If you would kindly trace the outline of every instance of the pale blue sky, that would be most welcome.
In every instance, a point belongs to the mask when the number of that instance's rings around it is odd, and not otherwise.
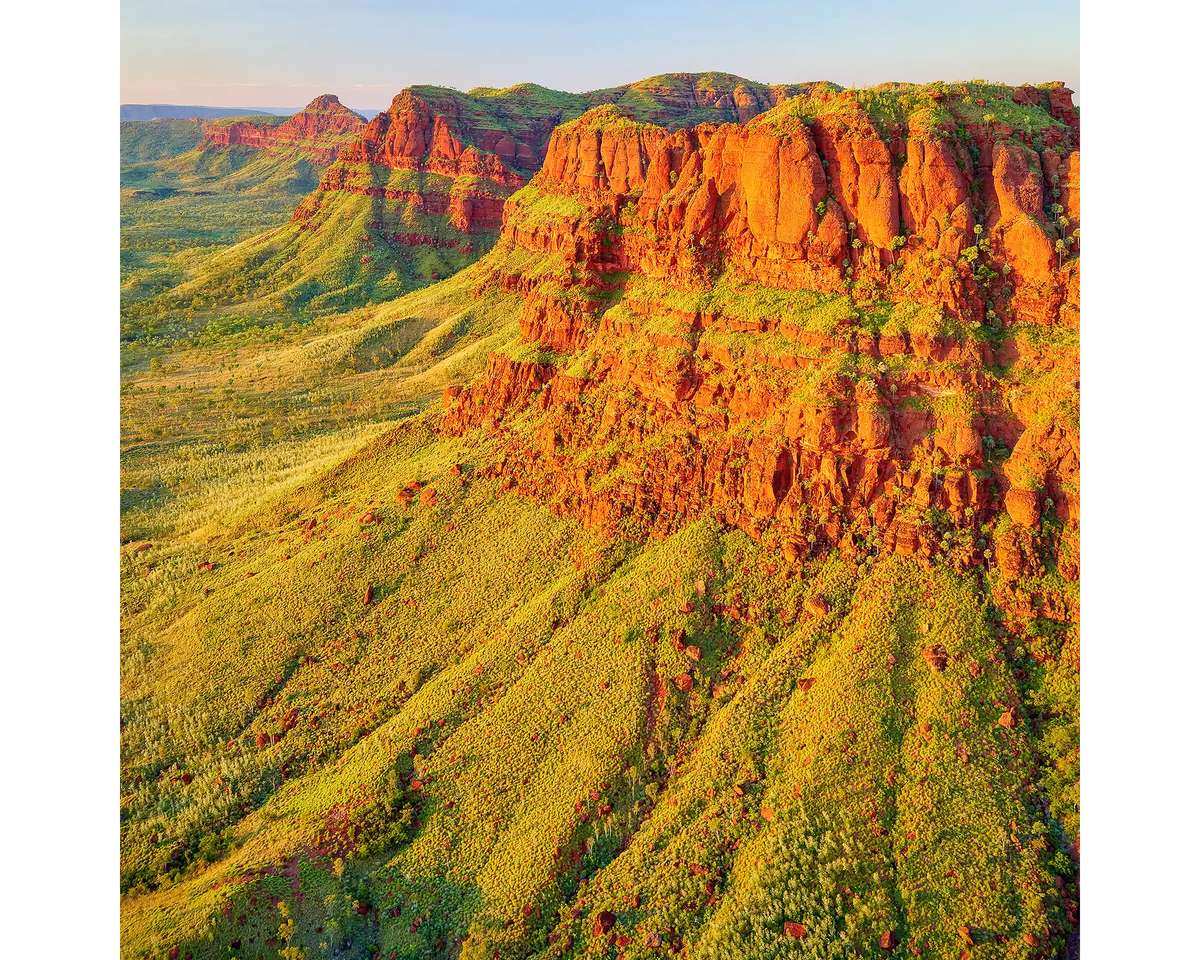
[[[1002,5],[941,0],[814,2],[807,0],[645,0],[482,2],[475,0],[343,0],[123,0],[121,7],[121,101],[253,107],[297,107],[323,92],[335,93],[350,106],[382,109],[401,88],[418,82],[448,85],[464,90],[478,85],[501,86],[527,81],[573,92],[611,86],[666,72],[720,70],[768,83],[828,79],[844,85],[867,85],[889,80],[984,79],[1013,83],[1061,80],[1079,90],[1079,6],[1062,0],[1010,0]]]

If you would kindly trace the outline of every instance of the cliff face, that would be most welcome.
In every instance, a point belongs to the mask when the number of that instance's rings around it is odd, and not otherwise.
[[[708,512],[776,547],[789,559],[833,549],[866,562],[880,552],[946,557],[956,568],[993,567],[1004,575],[1002,603],[1037,605],[1049,616],[1073,616],[1063,592],[1023,595],[1014,580],[1055,570],[1068,582],[1078,576],[1078,129],[1068,90],[937,85],[841,93],[826,89],[795,98],[746,123],[667,131],[602,107],[553,132],[541,173],[507,203],[490,282],[525,295],[520,345],[492,356],[482,380],[445,398],[444,432],[462,434],[479,427],[505,438],[506,453],[495,470],[509,484],[593,525],[629,525],[659,537]]]
[[[812,85],[767,86],[724,74],[672,74],[610,89],[573,95],[526,84],[504,90],[479,89],[467,94],[436,87],[414,87],[397,94],[390,109],[374,118],[321,181],[320,190],[296,211],[294,221],[305,225],[342,192],[388,201],[378,205],[372,226],[384,241],[404,248],[441,246],[478,254],[491,245],[502,222],[504,201],[542,166],[556,126],[598,105],[618,105],[636,117],[672,128],[702,120],[747,120]]]
[[[347,153],[346,159],[397,169],[410,169],[423,165],[430,170],[452,176],[462,172],[494,178],[501,184],[523,182],[521,174],[509,171],[508,166],[532,172],[540,158],[538,141],[548,134],[547,123],[530,122],[523,140],[516,140],[511,132],[499,127],[495,113],[471,110],[466,100],[446,91],[432,90],[419,92],[409,89],[396,96],[390,110],[377,116],[368,126],[357,143]]]
[[[467,109],[463,99],[445,90],[421,94],[411,90],[398,94],[389,110],[374,118],[322,179],[318,192],[296,211],[295,222],[306,222],[331,198],[321,194],[351,193],[392,202],[380,205],[373,224],[385,239],[408,246],[448,245],[469,248],[468,235],[500,228],[504,197],[524,183],[537,164],[534,148],[497,126],[495,116]],[[454,237],[437,228],[446,225],[453,228]],[[416,220],[421,219],[421,229],[410,229]]]
[[[335,95],[322,95],[314,100],[300,112],[280,123],[271,118],[240,119],[233,122],[211,121],[205,125],[204,147],[244,146],[267,150],[282,148],[299,151],[315,163],[326,166],[333,162],[343,147],[362,131],[366,124],[362,118],[341,104]]]

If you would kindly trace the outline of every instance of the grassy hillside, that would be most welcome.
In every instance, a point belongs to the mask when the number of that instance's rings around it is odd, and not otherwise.
[[[200,144],[203,138],[203,128],[200,122],[190,119],[174,120],[163,119],[150,121],[122,121],[120,129],[121,168],[126,168],[138,163],[169,159],[194,148]]]
[[[273,146],[270,151],[248,146],[205,143],[201,124],[183,119],[123,123],[121,130],[121,262],[122,310],[125,337],[143,335],[192,306],[191,298],[160,301],[155,297],[180,285],[197,272],[215,252],[287,222],[299,201],[317,187],[323,169],[301,147]],[[280,126],[288,117],[253,117],[259,127]],[[237,118],[209,121],[212,126],[230,125],[249,118]]]
[[[482,432],[447,440],[436,433],[441,389],[475,376],[489,351],[517,342],[516,301],[476,296],[487,262],[385,306],[289,326],[218,314],[198,337],[126,346],[122,407],[122,952],[127,957],[341,957],[652,956],[686,947],[694,956],[884,956],[883,941],[932,957],[1042,957],[1062,941],[1075,867],[1062,851],[1077,829],[1077,634],[1044,621],[1005,623],[988,601],[988,584],[893,557],[862,573],[836,558],[787,565],[742,534],[703,520],[660,542],[589,531],[481,477],[498,444]],[[942,643],[946,668],[935,672],[924,651]]]
[[[128,319],[145,315],[138,310],[142,300],[178,285],[212,252],[287,221],[301,196],[315,187],[319,173],[303,156],[266,156],[249,148],[235,147],[217,151],[195,147],[176,157],[135,163],[121,169],[121,274],[123,315]]]
[[[126,955],[183,945],[195,956],[257,955],[295,942],[315,954],[441,956],[463,939],[462,956],[594,954],[601,911],[611,911],[629,956],[650,955],[652,943],[692,943],[702,956],[874,955],[887,931],[934,956],[954,956],[967,926],[981,956],[1029,956],[1062,917],[1054,877],[1070,872],[1026,784],[1035,773],[1029,732],[996,725],[1015,683],[975,589],[951,576],[892,559],[861,581],[837,562],[784,574],[745,537],[701,523],[658,545],[602,540],[474,477],[488,448],[439,442],[422,416],[379,437],[359,453],[248,514],[226,536],[128,554],[123,619],[123,869]],[[920,654],[930,637],[946,644],[953,666],[936,675]],[[833,607],[827,617],[804,617],[803,601],[819,592]],[[745,602],[757,608],[750,624],[715,614]],[[783,922],[804,923],[813,940],[792,943]],[[410,505],[393,494],[419,484]]]
[[[434,289],[422,291],[380,307],[305,325],[271,314],[198,311],[189,330],[166,330],[149,344],[143,340],[122,346],[122,530],[125,541],[164,535],[187,537],[218,516],[227,525],[237,503],[255,502],[263,487],[303,474],[306,465],[343,454],[394,419],[420,411],[449,385],[463,385],[483,369],[487,353],[515,337],[518,302],[512,297],[475,294],[478,271],[467,271]]]
[[[559,123],[569,121],[599,105],[610,104],[639,121],[660,124],[671,129],[681,129],[702,122],[736,122],[739,117],[733,98],[734,92],[767,101],[773,96],[786,97],[808,90],[813,84],[789,84],[769,85],[722,72],[707,72],[698,74],[678,73],[657,75],[629,84],[579,93],[552,90],[533,83],[525,83],[502,89],[482,87],[472,89],[467,95],[503,116],[552,117]],[[718,107],[712,105],[726,95],[730,98]],[[832,90],[840,90],[839,85],[827,84]],[[418,90],[436,90],[440,88],[426,87]]]
[[[133,121],[147,122],[157,118],[168,119],[239,117],[251,116],[260,117],[269,117],[275,115],[275,111],[257,110],[250,108],[223,108],[198,105],[160,104],[121,104],[120,114],[122,122]]]

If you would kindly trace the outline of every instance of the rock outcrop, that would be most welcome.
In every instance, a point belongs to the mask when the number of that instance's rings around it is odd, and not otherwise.
[[[777,546],[789,560],[832,549],[866,560],[881,551],[944,558],[960,569],[994,566],[1012,577],[1040,571],[1078,531],[1078,254],[1053,205],[1062,197],[1072,231],[1078,225],[1078,129],[1062,120],[1061,89],[989,87],[957,99],[953,86],[882,91],[815,90],[742,123],[703,124],[672,131],[602,106],[553,131],[540,173],[508,202],[487,282],[524,295],[520,345],[492,356],[480,380],[445,399],[444,432],[460,434],[479,428],[505,436],[507,453],[493,470],[510,486],[585,521],[666,535],[702,513],[714,514]],[[985,96],[1009,122],[975,117]]]
[[[297,208],[292,221],[308,229],[318,229],[324,210],[346,193],[383,201],[373,205],[370,228],[380,240],[403,256],[406,249],[425,247],[451,249],[477,257],[495,242],[502,223],[504,201],[541,168],[556,127],[599,105],[618,105],[638,118],[672,129],[704,120],[748,120],[813,85],[768,86],[725,74],[670,74],[623,86],[575,95],[525,84],[503,90],[479,88],[467,94],[432,86],[410,87],[396,96],[391,107],[366,125],[322,179],[318,191]]]
[[[362,117],[342,105],[336,96],[328,94],[316,98],[300,112],[281,122],[274,118],[259,117],[207,122],[204,137],[204,147],[227,147],[238,146],[269,150],[283,149],[298,152],[323,168],[333,162],[342,148],[363,130],[366,124]]]

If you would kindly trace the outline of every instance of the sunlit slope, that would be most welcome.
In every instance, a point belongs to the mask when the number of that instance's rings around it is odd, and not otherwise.
[[[211,320],[200,335],[170,352],[127,349],[122,382],[122,542],[156,539],[154,560],[168,543],[200,543],[237,527],[243,516],[339,460],[398,419],[419,412],[451,386],[466,384],[483,370],[488,354],[511,343],[516,337],[519,300],[514,294],[477,288],[482,264],[441,283],[379,306],[340,315],[319,324],[279,324],[255,315],[227,315]],[[123,598],[161,594],[174,588],[160,564],[148,576],[123,583]]]
[[[120,157],[122,169],[138,163],[170,159],[197,147],[203,139],[204,124],[197,119],[159,119],[150,121],[122,121],[120,127]]]
[[[287,222],[298,201],[316,186],[321,170],[300,150],[259,151],[241,146],[216,148],[200,145],[179,155],[130,163],[121,169],[121,221],[122,307],[123,319],[144,322],[190,306],[193,297],[182,298],[161,295],[188,279],[214,251]]]
[[[997,726],[1016,693],[976,590],[947,573],[920,570],[912,560],[888,559],[862,580],[835,560],[811,568],[780,566],[746,537],[704,522],[645,546],[600,538],[476,476],[491,448],[480,436],[438,441],[425,416],[395,429],[331,471],[249,517],[234,534],[184,558],[170,604],[127,613],[123,644],[123,850],[125,955],[166,956],[174,945],[196,957],[273,955],[288,944],[346,956],[596,955],[610,938],[630,958],[678,946],[710,956],[873,956],[887,936],[928,956],[956,956],[970,935],[975,956],[1035,956],[1060,914],[1044,843],[1025,800],[1030,754],[1020,719]],[[788,936],[783,923],[803,924],[806,937]]]
[[[206,254],[287,222],[300,199],[316,188],[324,170],[350,134],[339,128],[321,131],[328,113],[313,109],[316,102],[293,117],[231,118],[217,121],[171,120],[121,123],[121,166],[123,318],[150,326],[155,320],[191,306],[191,295],[186,299],[160,295],[190,277]],[[240,142],[248,137],[247,131],[260,135],[257,142]],[[362,120],[351,114],[356,129]]]
[[[286,310],[307,309],[316,312],[340,311],[397,297],[421,284],[449,276],[478,257],[474,252],[459,250],[452,225],[415,223],[408,226],[429,237],[429,244],[400,248],[379,236],[378,225],[389,220],[384,200],[343,191],[323,194],[321,216],[310,221],[292,221],[216,254],[197,269],[190,280],[171,293],[172,302],[186,303],[196,295],[222,301],[268,298],[273,305]]]

